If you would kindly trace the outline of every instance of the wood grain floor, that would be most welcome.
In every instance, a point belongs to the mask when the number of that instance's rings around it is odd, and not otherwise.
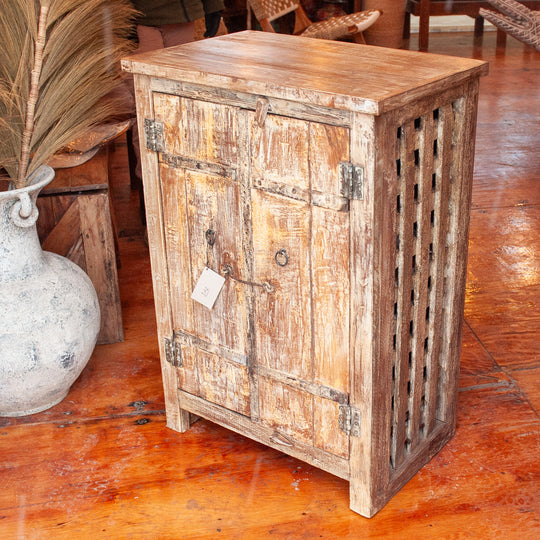
[[[19,419],[0,418],[0,534],[2,539],[180,539],[339,538],[540,539],[540,54],[510,38],[505,49],[495,49],[495,36],[487,32],[482,46],[473,44],[472,34],[433,34],[430,38],[430,51],[489,60],[491,74],[481,82],[466,307],[457,431],[453,440],[370,521],[348,510],[348,483],[201,419],[185,434],[177,434],[165,426],[148,253],[138,215],[138,195],[128,187],[125,144],[116,144],[112,172],[114,202],[120,237],[120,282],[126,342],[97,347],[90,362],[64,402],[46,412]]]

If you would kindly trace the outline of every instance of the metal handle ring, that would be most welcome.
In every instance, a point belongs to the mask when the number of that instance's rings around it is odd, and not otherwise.
[[[285,249],[281,249],[276,252],[274,259],[275,258],[276,265],[283,267],[287,265],[289,261],[289,258],[287,253]]]

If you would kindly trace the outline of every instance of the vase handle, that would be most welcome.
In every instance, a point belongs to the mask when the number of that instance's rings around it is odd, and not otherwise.
[[[33,203],[28,193],[24,192],[19,195],[19,200],[14,203],[10,212],[10,216],[14,224],[22,228],[28,228],[36,223],[39,213],[38,209]]]

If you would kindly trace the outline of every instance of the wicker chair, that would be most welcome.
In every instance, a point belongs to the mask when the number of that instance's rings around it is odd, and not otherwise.
[[[365,43],[362,32],[373,24],[382,13],[377,10],[369,10],[332,18],[319,22],[312,23],[297,0],[247,0],[248,14],[248,28],[251,20],[250,9],[259,23],[263,31],[276,32],[271,22],[295,11],[295,20],[293,34],[322,39],[333,40],[351,37],[356,42]]]

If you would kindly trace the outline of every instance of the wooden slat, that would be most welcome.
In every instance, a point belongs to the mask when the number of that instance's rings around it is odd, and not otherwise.
[[[428,342],[428,349],[426,359],[430,366],[426,385],[425,420],[428,432],[432,431],[436,425],[439,394],[439,359],[444,343],[441,337],[443,333],[443,306],[445,291],[444,269],[447,263],[447,254],[446,245],[449,223],[449,216],[450,168],[453,154],[452,139],[454,128],[454,114],[451,102],[437,109],[439,117],[438,125],[439,154],[436,158],[434,172],[436,177],[432,179],[434,194],[435,221],[433,235],[433,245],[434,259],[432,263],[430,302],[434,317],[427,336]]]
[[[349,393],[349,345],[350,319],[350,293],[349,270],[350,266],[349,243],[350,234],[349,227],[349,214],[314,207],[312,209],[312,227],[311,247],[312,267],[311,271],[312,295],[313,381],[330,386]]]
[[[426,112],[417,121],[416,129],[419,133],[418,147],[420,152],[420,165],[417,172],[415,183],[415,195],[417,232],[413,284],[414,297],[410,299],[413,303],[414,336],[411,341],[412,362],[411,371],[411,395],[409,401],[409,412],[408,438],[413,453],[427,433],[427,429],[423,419],[423,408],[425,404],[425,379],[432,366],[426,364],[425,343],[429,318],[437,316],[429,302],[429,289],[428,285],[433,247],[432,221],[435,217],[433,201],[432,179],[434,167],[434,154],[439,151],[440,142],[434,124],[432,107],[426,106]]]
[[[461,347],[461,338],[465,292],[465,285],[467,264],[469,223],[472,187],[472,178],[474,162],[474,148],[479,80],[470,81],[469,90],[462,99],[454,103],[455,123],[453,136],[454,150],[454,158],[451,165],[452,193],[450,202],[451,216],[448,244],[448,268],[445,272],[446,285],[453,293],[446,307],[446,318],[447,332],[443,336],[443,344],[449,348],[442,353],[440,384],[441,398],[438,405],[438,417],[451,424],[455,424],[457,401],[459,362]]]
[[[193,304],[191,294],[196,278],[192,274],[190,259],[190,237],[188,227],[188,212],[186,202],[185,170],[173,168],[166,165],[160,165],[159,169],[163,209],[167,222],[164,231],[164,236],[167,261],[168,281],[170,288],[171,316],[174,329],[182,329],[189,333],[194,333]]]
[[[257,101],[260,97],[256,94],[210,87],[191,83],[156,78],[151,81],[154,92],[179,95],[191,98],[218,103],[224,103],[244,109],[255,110]],[[308,103],[302,103],[286,100],[267,97],[270,112],[283,116],[319,122],[323,122],[328,125],[349,126],[351,117],[349,112],[329,107],[323,107]]]
[[[79,208],[78,199],[75,199],[60,220],[41,242],[42,248],[46,251],[50,251],[66,257],[81,234]],[[45,201],[51,201],[47,197]]]
[[[411,356],[411,337],[414,332],[414,322],[411,317],[412,310],[411,303],[411,296],[413,285],[413,279],[412,261],[415,254],[414,249],[415,238],[413,233],[416,214],[414,195],[415,169],[415,156],[418,151],[417,136],[413,118],[401,127],[401,143],[400,162],[401,176],[399,180],[399,188],[400,206],[398,235],[396,241],[399,247],[397,255],[398,278],[396,316],[397,320],[396,339],[394,410],[393,428],[394,432],[392,453],[393,457],[393,466],[398,467],[405,458],[406,449],[410,446],[410,442],[407,438],[406,424],[409,418],[410,412],[408,408],[411,381],[409,364]]]
[[[333,387],[323,385],[316,382],[301,379],[283,371],[263,366],[257,366],[257,373],[262,376],[268,379],[272,379],[286,385],[324,399],[332,401],[339,404],[346,404],[350,401],[348,393]]]
[[[238,154],[237,158],[238,170],[238,181],[240,185],[240,194],[241,204],[240,213],[242,221],[242,241],[246,280],[254,283],[254,266],[255,262],[253,256],[254,251],[253,244],[252,198],[251,191],[253,187],[250,174],[250,146],[249,139],[251,116],[247,111],[243,110],[238,113]],[[258,384],[258,360],[256,352],[256,319],[255,297],[260,292],[256,286],[246,288],[247,330],[247,360],[250,394],[250,414],[253,421],[258,422],[260,415],[260,406]]]
[[[116,256],[108,196],[107,193],[96,193],[78,197],[78,205],[80,213],[80,230],[83,241],[86,265],[86,270],[97,292],[101,313],[101,323],[98,343],[112,343],[123,340],[123,331],[120,298],[116,262]]]

